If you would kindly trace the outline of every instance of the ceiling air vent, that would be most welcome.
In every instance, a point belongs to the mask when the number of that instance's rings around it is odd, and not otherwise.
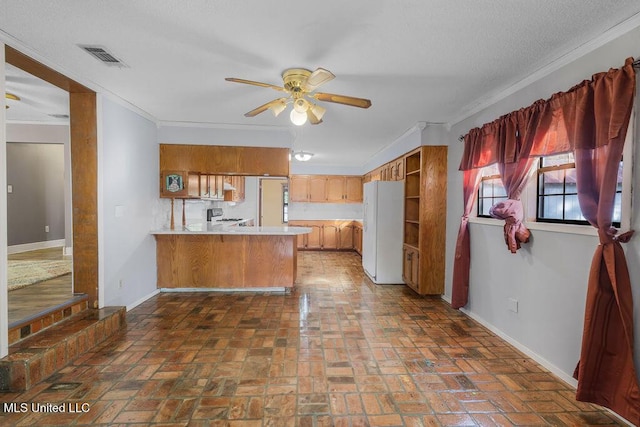
[[[77,45],[81,48],[94,57],[103,63],[109,66],[124,67],[128,67],[123,62],[116,58],[113,54],[108,51],[104,47],[95,45]]]

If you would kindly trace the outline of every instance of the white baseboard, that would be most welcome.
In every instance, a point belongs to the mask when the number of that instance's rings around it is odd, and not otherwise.
[[[147,300],[160,293],[160,289],[156,289],[156,290],[145,296],[136,301],[131,304],[126,306],[126,310],[129,311],[141,304]]]
[[[167,293],[202,292],[232,292],[236,293],[247,292],[282,292],[286,293],[291,291],[292,287],[257,287],[253,288],[160,288],[160,292]]]
[[[52,240],[48,241],[38,242],[23,244],[8,246],[8,254],[12,254],[30,251],[35,250],[51,248],[58,247],[64,247],[65,243],[65,239],[59,239],[57,240]]]
[[[464,308],[459,310],[488,329],[493,333],[529,357],[569,385],[575,389],[577,386],[577,381],[570,375],[566,373],[552,363],[502,331],[475,313]],[[451,302],[450,298],[443,295],[442,299],[450,304]]]

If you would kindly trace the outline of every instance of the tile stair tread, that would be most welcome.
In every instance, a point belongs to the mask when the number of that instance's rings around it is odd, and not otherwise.
[[[9,355],[0,360],[27,360],[32,357],[40,354],[50,348],[57,343],[71,338],[93,324],[116,313],[125,307],[113,306],[100,309],[86,309],[79,313],[75,314],[43,331],[18,342],[9,347]]]

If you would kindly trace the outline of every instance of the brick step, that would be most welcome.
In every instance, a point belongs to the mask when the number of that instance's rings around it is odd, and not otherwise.
[[[38,383],[72,362],[82,355],[121,330],[126,325],[126,307],[106,307],[102,309],[87,309],[71,316],[65,320],[10,346],[8,355],[0,360],[0,392],[20,392],[28,390]]]
[[[74,314],[76,314],[88,308],[88,296],[85,294],[74,294],[68,301],[31,316],[9,324],[9,345],[12,345],[55,324],[65,320]]]

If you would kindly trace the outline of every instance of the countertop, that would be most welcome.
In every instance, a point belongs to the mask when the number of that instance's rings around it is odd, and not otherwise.
[[[196,224],[190,224],[185,227],[177,227],[173,230],[167,229],[152,231],[151,234],[156,235],[183,234],[199,234],[222,235],[298,235],[307,234],[312,232],[311,228],[307,227],[289,226],[247,226],[229,225],[217,223],[198,223]]]

